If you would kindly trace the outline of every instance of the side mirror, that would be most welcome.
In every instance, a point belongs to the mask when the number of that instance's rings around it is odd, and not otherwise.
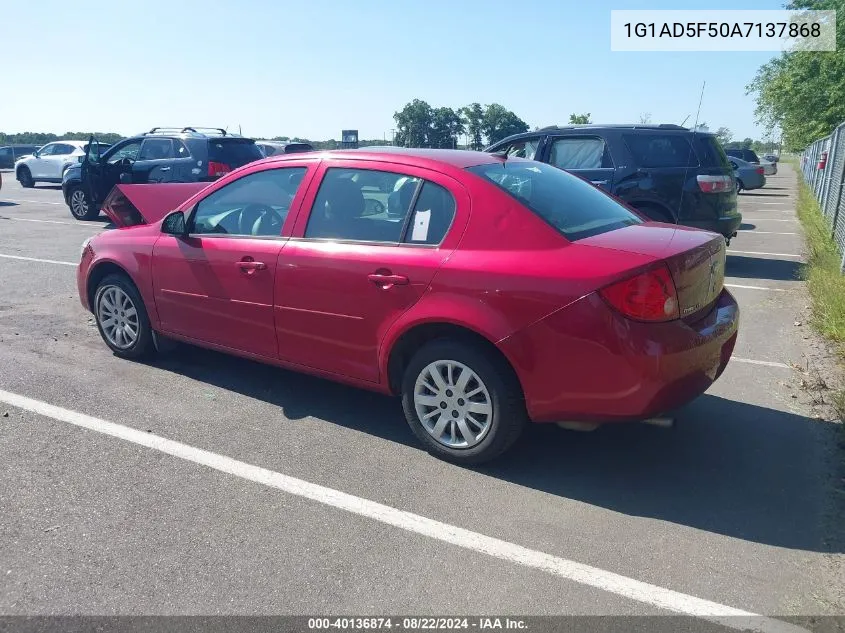
[[[127,172],[125,172],[120,174],[119,180],[121,184],[132,184],[132,174]]]
[[[39,150],[35,150],[33,153],[33,155],[35,158],[39,158],[40,156],[40,152]]]
[[[167,215],[164,219],[161,226],[161,233],[176,236],[187,236],[187,229],[184,214],[179,211],[174,211]]]

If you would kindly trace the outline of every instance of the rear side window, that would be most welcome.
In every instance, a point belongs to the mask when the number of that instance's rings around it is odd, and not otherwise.
[[[748,149],[743,151],[743,157],[746,161],[754,163],[759,163],[759,158],[753,150]]]
[[[686,135],[676,134],[630,134],[622,136],[638,166],[649,168],[680,167],[698,166],[698,162],[692,147]]]
[[[550,152],[549,162],[560,169],[588,169],[611,168],[613,165],[603,139],[596,137],[570,137],[557,139],[553,142]]]
[[[236,139],[216,139],[208,141],[209,153],[208,160],[212,162],[222,163],[233,169],[249,163],[263,158],[261,151],[255,143],[251,141]]]
[[[726,167],[728,163],[726,154],[718,140],[715,136],[707,135],[694,135],[696,140],[696,149],[702,166],[709,167]]]
[[[589,183],[560,169],[542,163],[516,161],[512,162],[478,165],[467,169],[484,178],[512,196],[559,231],[569,240],[577,240],[643,222],[641,218]]]

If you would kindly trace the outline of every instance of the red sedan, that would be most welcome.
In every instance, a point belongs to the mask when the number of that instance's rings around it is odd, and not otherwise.
[[[401,149],[284,155],[249,164],[212,184],[117,185],[103,207],[120,229],[100,234],[85,243],[77,273],[81,303],[94,314],[103,340],[118,356],[134,358],[151,353],[165,337],[400,396],[409,427],[433,454],[458,463],[479,463],[500,455],[516,440],[526,422],[616,422],[649,419],[675,409],[702,394],[724,370],[736,341],[739,314],[736,302],[724,287],[725,239],[713,233],[647,221],[589,183],[546,164],[476,152]]]

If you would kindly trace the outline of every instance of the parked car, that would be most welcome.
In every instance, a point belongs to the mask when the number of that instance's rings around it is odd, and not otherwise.
[[[774,154],[764,154],[763,159],[770,162],[775,163],[779,162],[779,156]]]
[[[752,149],[726,149],[725,152],[729,157],[736,157],[753,164],[759,164],[760,160],[757,154]]]
[[[213,181],[236,168],[263,157],[254,140],[227,133],[223,128],[200,128],[196,127],[170,128],[157,127],[144,134],[129,138],[116,144],[103,153],[94,152],[85,155],[82,162],[69,168],[61,182],[65,201],[74,217],[79,220],[95,219],[98,215],[100,206],[113,187],[120,182],[137,184],[203,182]]]
[[[735,157],[730,157],[729,160],[734,172],[737,184],[737,192],[762,188],[766,183],[764,168],[762,165],[756,165]]]
[[[554,126],[509,137],[489,147],[486,151],[535,159],[566,170],[587,180],[616,196],[652,220],[701,228],[721,233],[729,243],[741,223],[741,216],[738,211],[732,171],[719,142],[713,134],[692,131],[679,125],[584,125]]]
[[[88,142],[75,140],[65,140],[46,144],[30,155],[19,159],[14,166],[16,178],[22,186],[28,188],[33,187],[37,182],[61,183],[65,172],[69,167],[80,162],[87,150]],[[103,145],[100,150],[109,146]]]
[[[21,158],[30,155],[38,149],[38,145],[31,145],[19,144],[0,147],[0,168],[4,168],[9,169],[13,168],[16,161]]]
[[[499,455],[515,441],[526,422],[619,422],[648,419],[671,411],[702,394],[723,372],[736,342],[739,313],[735,300],[723,286],[726,249],[723,237],[709,232],[650,222],[586,181],[543,163],[478,152],[398,149],[389,152],[360,150],[282,155],[247,165],[210,184],[117,185],[102,208],[121,229],[101,233],[84,242],[77,274],[80,301],[93,314],[105,344],[119,357],[141,358],[174,339],[401,397],[406,420],[422,444],[435,455],[461,464],[481,463]],[[370,183],[389,179],[399,184],[400,213],[367,214],[367,197],[395,187]]]
[[[764,171],[764,175],[768,176],[777,174],[777,164],[764,159],[759,162]]]
[[[314,148],[311,144],[302,142],[286,142],[276,141],[258,140],[256,143],[265,158],[273,155],[293,153],[299,152],[314,151]]]

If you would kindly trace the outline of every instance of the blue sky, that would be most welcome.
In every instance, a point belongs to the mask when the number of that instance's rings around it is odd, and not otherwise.
[[[653,122],[680,122],[689,114],[694,121],[702,81],[707,82],[700,118],[712,128],[728,126],[737,138],[762,136],[753,116],[754,101],[745,95],[745,86],[773,53],[640,53],[610,52],[610,9],[779,9],[783,2],[764,0],[651,1],[489,0],[201,0],[146,0],[142,2],[43,0],[37,3],[7,2],[3,9],[3,48],[15,54],[4,67],[0,103],[0,132],[101,130],[132,134],[157,125],[222,125],[255,137],[293,135],[315,139],[338,138],[342,128],[360,129],[361,138],[390,138],[394,112],[416,96],[435,106],[498,102],[514,111],[532,127],[567,122],[571,112],[590,112],[594,122],[630,122],[649,111]]]

